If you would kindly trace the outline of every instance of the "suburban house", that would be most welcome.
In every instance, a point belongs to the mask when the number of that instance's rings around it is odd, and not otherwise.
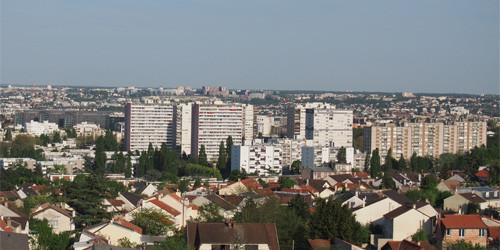
[[[240,194],[248,192],[252,190],[261,188],[261,185],[253,178],[249,178],[230,184],[227,186],[220,189],[219,190],[219,194],[222,195],[231,195]]]
[[[488,239],[488,227],[482,220],[480,215],[475,214],[471,215],[447,215],[443,218],[440,219],[438,224],[439,228],[436,233],[437,233],[438,242],[443,249],[447,249],[447,246],[462,240],[472,243],[474,245],[479,244],[480,246],[487,247]]]
[[[47,219],[49,225],[53,228],[54,232],[59,233],[67,231],[75,230],[75,225],[73,219],[74,215],[74,210],[65,209],[61,207],[47,203],[46,203],[32,209],[32,217],[40,220]]]
[[[144,182],[140,181],[142,182],[138,182],[134,183],[133,188],[134,194],[141,196],[145,196],[148,197],[152,196],[158,192],[158,189],[155,184],[154,186],[152,183],[148,183]]]
[[[119,245],[119,241],[123,238],[127,238],[131,243],[136,244],[142,244],[142,229],[133,224],[122,219],[117,219],[98,224],[84,229],[80,237],[79,242],[76,242],[73,246],[75,250],[87,249],[93,245],[94,243],[101,242],[112,245]]]
[[[162,194],[158,195],[158,200],[180,212],[181,214],[182,221],[180,222],[180,226],[184,226],[186,225],[186,221],[192,218],[197,218],[198,216],[198,206],[194,205],[195,204],[190,203],[189,199],[185,198],[181,198],[177,193],[173,193],[166,194]]]
[[[380,249],[385,250],[403,250],[401,249],[408,250],[435,250],[436,248],[427,241],[416,242],[412,241],[405,240],[401,241],[389,241]]]
[[[127,191],[123,191],[125,192],[120,193],[116,199],[124,202],[123,208],[127,211],[134,209],[142,203],[142,199],[141,197],[131,193]]]
[[[433,222],[436,217],[431,217],[423,213],[417,209],[417,203],[412,206],[402,206],[384,215],[384,222],[383,226],[384,234],[383,238],[378,238],[377,246],[383,246],[388,240],[394,241],[411,240],[412,235],[423,229],[427,232],[428,236],[432,235],[433,229]]]
[[[465,173],[461,172],[452,172],[451,175],[452,176],[447,179],[448,180],[456,180],[460,182],[460,183],[465,185],[466,182]]]
[[[440,191],[444,192],[449,191],[447,192],[455,193],[456,190],[463,187],[464,185],[459,181],[455,179],[450,179],[446,180],[443,180],[438,184],[437,189]]]
[[[372,223],[380,225],[383,225],[385,221],[384,219],[384,215],[404,205],[408,206],[412,206],[413,202],[403,195],[396,192],[396,191],[391,190],[383,192],[384,197],[376,199],[370,202],[368,202],[351,210],[356,216],[356,220],[362,224],[365,225]]]
[[[303,179],[325,179],[327,176],[334,175],[336,172],[332,169],[328,167],[309,167],[311,168],[306,168],[301,171],[301,175]]]
[[[487,201],[486,207],[480,209],[484,209],[489,208],[494,210],[499,211],[500,207],[500,195],[498,190],[487,187],[473,187],[469,188],[463,188],[458,190],[459,193],[467,193],[472,192],[480,196]]]
[[[244,249],[263,249],[276,250],[280,249],[276,227],[274,223],[242,223],[229,222],[225,223],[187,223],[186,236],[188,245],[196,250],[201,249],[232,249],[236,247]]]
[[[155,198],[152,199],[144,202],[143,203],[143,204],[132,210],[126,213],[125,212],[125,217],[124,217],[126,221],[132,221],[135,213],[139,213],[142,209],[152,209],[160,212],[170,217],[171,219],[177,227],[181,227],[182,221],[183,223],[182,213],[174,208],[162,202]]]
[[[481,209],[484,210],[487,206],[487,201],[482,198],[482,197],[478,195],[473,192],[469,193],[456,193],[448,198],[444,199],[443,208],[446,210],[451,210],[460,214],[463,214],[467,213],[469,204],[478,204]]]
[[[209,194],[211,195],[199,196],[192,200],[193,204],[199,207],[208,204],[212,202],[216,204],[219,208],[219,214],[225,218],[230,219],[232,218],[237,210],[237,207],[218,195],[214,194]]]
[[[380,197],[382,197],[375,193],[363,193],[356,191],[350,191],[339,195],[338,197],[342,199],[342,205],[348,205],[348,207],[352,209],[380,198]]]
[[[0,220],[6,224],[8,228],[11,228],[13,232],[18,233],[29,234],[29,217],[21,211],[12,203],[8,201],[3,201],[5,202],[0,203]],[[10,229],[7,230],[11,231]]]

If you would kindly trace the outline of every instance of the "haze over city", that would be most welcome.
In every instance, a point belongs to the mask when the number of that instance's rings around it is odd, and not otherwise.
[[[499,94],[499,2],[494,0],[476,1],[217,1],[23,1],[1,0],[1,84],[46,84],[72,86],[98,86],[175,87],[180,85],[198,88],[205,85],[222,85],[232,89],[265,89],[403,92],[493,94]]]

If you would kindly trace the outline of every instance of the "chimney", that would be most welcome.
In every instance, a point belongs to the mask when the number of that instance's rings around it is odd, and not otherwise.
[[[309,179],[306,179],[306,184],[308,187],[309,183]]]
[[[366,205],[366,198],[367,197],[363,198],[362,203],[362,204],[363,209]]]
[[[422,177],[420,173],[419,172],[418,177],[419,182],[421,182],[421,177]]]
[[[6,220],[8,227],[13,227],[11,225],[11,221],[10,217],[7,217]]]
[[[413,203],[412,208],[415,209],[416,209],[416,205],[417,204]]]
[[[358,197],[359,197],[359,191],[357,189],[355,192],[355,196]]]

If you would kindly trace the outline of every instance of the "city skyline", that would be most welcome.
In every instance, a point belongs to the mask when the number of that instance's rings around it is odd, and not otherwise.
[[[465,1],[451,1],[400,3],[387,1],[367,2],[358,1],[346,3],[335,1],[308,3],[296,1],[254,2],[250,3],[217,1],[206,2],[190,1],[180,3],[152,1],[145,4],[128,1],[69,3],[61,1],[45,2],[24,2],[1,0],[1,84],[42,84],[77,86],[110,86],[162,87],[190,86],[197,88],[208,85],[226,86],[230,89],[255,89],[388,92],[499,94],[498,61],[498,1],[484,1],[472,3]]]

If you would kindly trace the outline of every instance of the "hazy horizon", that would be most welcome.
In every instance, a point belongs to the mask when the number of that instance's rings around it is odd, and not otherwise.
[[[499,94],[499,0],[476,1],[456,0],[403,2],[399,1],[283,1],[194,1],[136,1],[128,0],[90,1],[78,2],[57,0],[51,1],[27,1],[1,0],[0,81],[2,85],[33,85],[108,87],[157,87],[174,88],[178,86],[225,86],[231,89],[293,90],[343,92],[403,92],[449,94]]]

